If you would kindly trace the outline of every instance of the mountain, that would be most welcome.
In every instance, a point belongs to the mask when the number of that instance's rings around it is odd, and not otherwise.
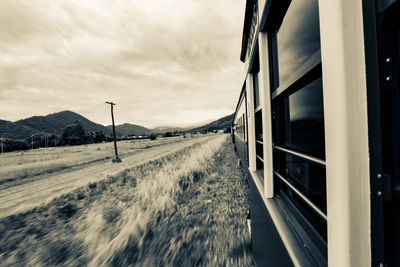
[[[229,127],[231,126],[233,118],[234,118],[234,114],[232,114],[227,116],[226,116],[207,124],[199,127],[194,128],[189,130],[191,132],[211,132],[215,130],[224,130]]]
[[[94,132],[99,131],[106,132],[107,130],[105,126],[95,123],[80,115],[71,111],[63,111],[56,113],[50,114],[46,116],[36,116],[21,120],[15,122],[15,124],[23,126],[28,126],[35,129],[54,134],[62,134],[63,131],[68,125],[78,121],[85,130],[87,132]]]
[[[85,132],[95,132],[112,133],[112,126],[105,126],[95,123],[80,115],[71,111],[63,111],[56,113],[50,114],[46,116],[35,116],[14,122],[4,120],[0,120],[0,138],[3,137],[9,139],[24,139],[33,135],[61,135],[64,129],[71,124],[77,122],[84,128]],[[138,125],[126,123],[121,125],[116,125],[116,131],[118,136],[139,135],[148,135],[154,133],[159,133],[179,131],[202,132],[207,132],[229,128],[233,119],[233,114],[232,114],[202,126],[191,129],[174,127],[158,127],[154,129],[149,129]]]
[[[64,129],[69,125],[76,122],[79,122],[86,132],[107,132],[107,128],[105,126],[95,123],[80,115],[71,111],[64,111],[56,113],[47,115],[48,116],[35,116],[25,119],[14,122],[0,120],[0,135],[4,135],[5,138],[11,138],[16,139],[25,138],[32,135],[48,135],[52,134],[61,135]]]
[[[4,120],[0,120],[0,137],[2,137],[12,139],[17,139],[24,138],[31,135],[41,133],[41,132],[31,127],[24,125],[18,125],[13,122]]]
[[[139,135],[148,135],[154,133],[153,131],[147,128],[138,125],[126,123],[124,124],[115,126],[117,136]],[[108,125],[107,128],[109,132],[112,132],[112,125]]]

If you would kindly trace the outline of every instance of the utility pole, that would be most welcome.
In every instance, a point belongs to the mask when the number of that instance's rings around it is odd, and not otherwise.
[[[32,149],[33,151],[34,147],[33,134],[31,137],[31,143]]]
[[[111,102],[105,102],[106,104],[110,104],[111,108],[112,125],[113,131],[114,141],[115,155],[115,159],[112,160],[113,163],[117,163],[121,162],[121,160],[118,155],[117,149],[116,138],[115,126],[113,112],[113,106],[116,105],[115,103]]]

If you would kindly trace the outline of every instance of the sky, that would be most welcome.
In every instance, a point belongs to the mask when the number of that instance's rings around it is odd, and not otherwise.
[[[240,59],[241,40],[245,0],[56,0],[0,0],[0,119],[14,121],[28,117],[45,115],[65,110],[74,111],[95,122],[106,125],[111,124],[110,108],[104,101],[112,101],[117,104],[114,109],[116,124],[133,123],[148,127],[165,126],[188,126],[216,119],[234,112],[244,73]]]

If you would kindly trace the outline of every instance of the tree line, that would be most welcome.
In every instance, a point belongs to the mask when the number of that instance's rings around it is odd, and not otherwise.
[[[61,135],[51,134],[52,135],[41,134],[37,134],[21,139],[15,140],[11,138],[1,138],[0,143],[3,152],[9,152],[18,150],[22,150],[35,149],[43,147],[50,147],[67,146],[88,144],[95,143],[99,143],[112,140],[112,136],[107,136],[102,132],[86,132],[81,124],[77,123],[74,123],[67,126],[63,131]]]

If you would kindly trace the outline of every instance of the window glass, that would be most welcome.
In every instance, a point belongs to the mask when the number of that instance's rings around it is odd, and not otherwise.
[[[326,222],[302,199],[289,187],[282,181],[278,177],[276,180],[277,185],[276,186],[280,192],[282,198],[287,198],[308,221],[319,234],[326,243],[327,239],[327,231]]]
[[[259,88],[258,77],[258,73],[254,73],[253,76],[253,81],[254,97],[254,103],[256,109],[258,107],[260,103],[259,94]]]
[[[259,110],[259,111],[255,113],[255,123],[256,151],[256,155],[258,156],[256,160],[257,169],[263,169],[264,167],[263,161],[262,161],[264,157],[263,156],[263,140],[262,121],[262,110]]]
[[[256,140],[261,141],[262,143],[263,139],[262,122],[262,113],[260,109],[255,115],[255,124]]]
[[[319,78],[298,91],[292,94],[285,99],[286,112],[285,125],[285,145],[298,151],[323,159],[325,159],[324,119],[323,106],[322,79]]]
[[[303,67],[311,57],[314,54],[319,51],[320,47],[319,15],[318,10],[318,0],[293,0],[287,12],[277,35],[278,57],[279,79],[279,84],[281,85],[298,78],[299,77],[292,77],[300,67]]]
[[[263,144],[258,142],[256,142],[256,153],[259,157],[263,159]]]
[[[325,159],[324,119],[323,106],[322,79],[318,78],[304,87],[288,96],[275,100],[275,109],[278,109],[277,115],[274,119],[275,123],[274,143],[286,147],[290,150],[300,152],[306,155],[313,156],[321,159]],[[293,186],[323,212],[326,214],[326,171],[325,167],[300,157],[275,149],[274,152],[274,170],[281,174],[285,180]],[[297,193],[282,183],[280,179],[275,177],[274,182],[283,185],[278,187],[276,193],[280,196],[282,191],[288,196],[288,200],[292,202],[299,211],[321,236],[326,240],[326,223],[316,211],[307,203],[298,196]]]
[[[264,168],[264,164],[262,160],[264,160],[259,158],[260,157],[256,157],[256,169],[258,170],[262,170]],[[263,176],[258,176],[262,179],[263,179]]]
[[[274,193],[286,201],[296,212],[302,224],[311,226],[317,232],[313,234],[319,241],[321,236],[326,242],[326,233],[327,225],[324,217],[320,212],[327,214],[326,199],[326,167],[309,160],[310,156],[325,160],[325,143],[323,97],[321,72],[316,67],[321,63],[320,50],[320,39],[318,5],[318,0],[292,0],[286,12],[279,29],[274,29],[269,36],[270,40],[269,58],[272,65],[271,78],[273,82],[273,91],[280,85],[279,92],[272,95],[273,144],[283,147],[293,151],[300,152],[298,156],[294,156],[287,151],[282,151],[279,147],[275,147],[273,154],[274,170],[281,176],[274,176]],[[289,187],[286,183],[290,184],[293,188]]]
[[[245,124],[244,113],[242,116],[241,125],[242,139],[245,140]]]
[[[305,196],[315,204],[321,210],[326,213],[326,176],[325,167],[301,158],[281,151],[277,151],[283,159],[283,163],[280,172],[281,175],[296,188]]]

